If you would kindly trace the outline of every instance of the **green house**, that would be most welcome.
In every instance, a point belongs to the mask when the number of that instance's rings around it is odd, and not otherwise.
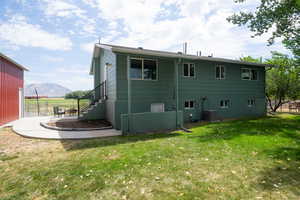
[[[110,122],[115,129],[121,129],[123,133],[132,132],[143,132],[178,128],[182,127],[184,122],[204,120],[206,119],[217,120],[246,117],[261,116],[266,115],[265,82],[265,71],[266,65],[235,60],[178,53],[169,52],[102,44],[95,44],[90,73],[94,78],[94,89],[93,104],[80,115],[80,119],[105,119]]]

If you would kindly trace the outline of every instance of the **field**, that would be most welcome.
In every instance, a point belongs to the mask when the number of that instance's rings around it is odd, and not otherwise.
[[[53,115],[53,108],[54,106],[58,106],[60,108],[65,110],[72,109],[77,109],[77,99],[73,99],[55,98],[40,98],[39,101],[40,115],[45,116],[49,115]],[[38,107],[37,100],[35,99],[25,99],[25,116],[37,116],[38,114]],[[81,100],[81,105],[86,105],[88,102],[88,100]]]
[[[106,199],[110,200],[117,199],[250,199],[300,199],[300,115],[282,114],[258,119],[248,119],[194,126],[191,133],[178,132],[115,137],[111,138],[76,141],[59,141],[37,140],[28,139],[17,136],[8,129],[0,130],[0,200],[14,199]]]

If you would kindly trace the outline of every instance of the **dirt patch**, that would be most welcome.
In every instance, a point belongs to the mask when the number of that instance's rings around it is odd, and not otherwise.
[[[63,128],[99,128],[108,127],[112,125],[108,122],[104,120],[85,120],[69,119],[63,119],[59,120],[54,120],[47,123],[45,123],[49,126]]]
[[[11,129],[12,128],[3,128],[5,129],[0,129],[0,153],[7,154],[11,154],[29,152],[34,152],[43,150],[60,149],[64,149],[59,141],[46,140],[34,139],[25,138],[14,133]]]

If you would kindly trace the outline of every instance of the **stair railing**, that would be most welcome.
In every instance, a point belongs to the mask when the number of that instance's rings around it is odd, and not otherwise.
[[[107,87],[106,81],[104,81],[101,83],[87,94],[81,97],[77,98],[77,103],[78,117],[80,117],[83,113],[88,111],[88,109],[98,101],[107,99],[107,91],[106,87]],[[98,91],[100,92],[99,96],[96,96],[96,91]]]

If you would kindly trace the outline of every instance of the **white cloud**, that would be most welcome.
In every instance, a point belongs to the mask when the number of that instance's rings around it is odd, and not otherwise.
[[[78,66],[68,67],[59,67],[54,70],[51,71],[46,73],[42,72],[34,72],[26,73],[25,76],[25,84],[38,83],[49,83],[54,82],[68,88],[72,90],[81,90],[92,89],[93,87],[93,80],[92,76],[89,76],[88,73],[89,66],[82,66],[76,65]],[[71,75],[71,78],[67,78],[65,77],[70,77]]]
[[[49,16],[66,17],[77,16],[82,17],[85,13],[85,11],[73,4],[72,4],[65,0],[39,0],[43,3],[42,6],[44,10],[46,15]]]
[[[41,8],[44,12],[46,16],[46,17],[51,18],[49,17],[62,18],[72,18],[72,23],[76,25],[78,27],[80,27],[80,31],[76,32],[82,36],[94,36],[96,32],[96,22],[94,18],[91,18],[87,16],[87,11],[81,8],[68,0],[40,0],[41,4],[42,2]]]
[[[226,20],[227,17],[236,12],[236,8],[243,9],[251,9],[260,1],[256,0],[247,2],[242,4],[236,4],[231,0],[156,0],[133,0],[129,1],[117,0],[82,0],[87,4],[98,9],[100,17],[107,21],[108,25],[105,31],[105,36],[100,40],[104,42],[136,47],[141,46],[145,48],[169,50],[174,51],[181,51],[183,42],[188,42],[188,53],[195,54],[198,50],[202,51],[203,55],[209,55],[212,53],[216,56],[220,57],[237,58],[243,55],[253,55],[260,51],[264,56],[269,55],[270,48],[283,49],[282,45],[271,47],[267,47],[266,36],[263,37],[251,38],[252,33],[244,28],[237,27]],[[172,13],[175,9],[168,10],[168,6],[176,7],[178,11],[175,18],[169,18],[158,21],[157,17],[161,15],[161,12],[167,12]],[[249,47],[259,45],[260,50],[255,52]],[[118,27],[120,20],[122,23],[122,28]],[[119,33],[122,29],[122,34]]]
[[[94,47],[94,46],[96,42],[90,42],[88,43],[84,43],[80,45],[81,49],[91,54],[92,54]]]
[[[64,58],[60,57],[57,57],[46,55],[42,57],[44,60],[51,62],[60,62],[64,61]]]
[[[57,72],[62,73],[66,73],[77,74],[84,75],[84,76],[89,74],[89,66],[73,66],[71,67],[59,67],[57,71]]]
[[[72,43],[70,39],[65,37],[50,33],[44,30],[38,25],[29,24],[24,16],[16,15],[6,22],[0,24],[0,40],[4,40],[8,42],[13,45],[29,47],[38,47],[45,48],[51,50],[70,50],[72,46]]]

